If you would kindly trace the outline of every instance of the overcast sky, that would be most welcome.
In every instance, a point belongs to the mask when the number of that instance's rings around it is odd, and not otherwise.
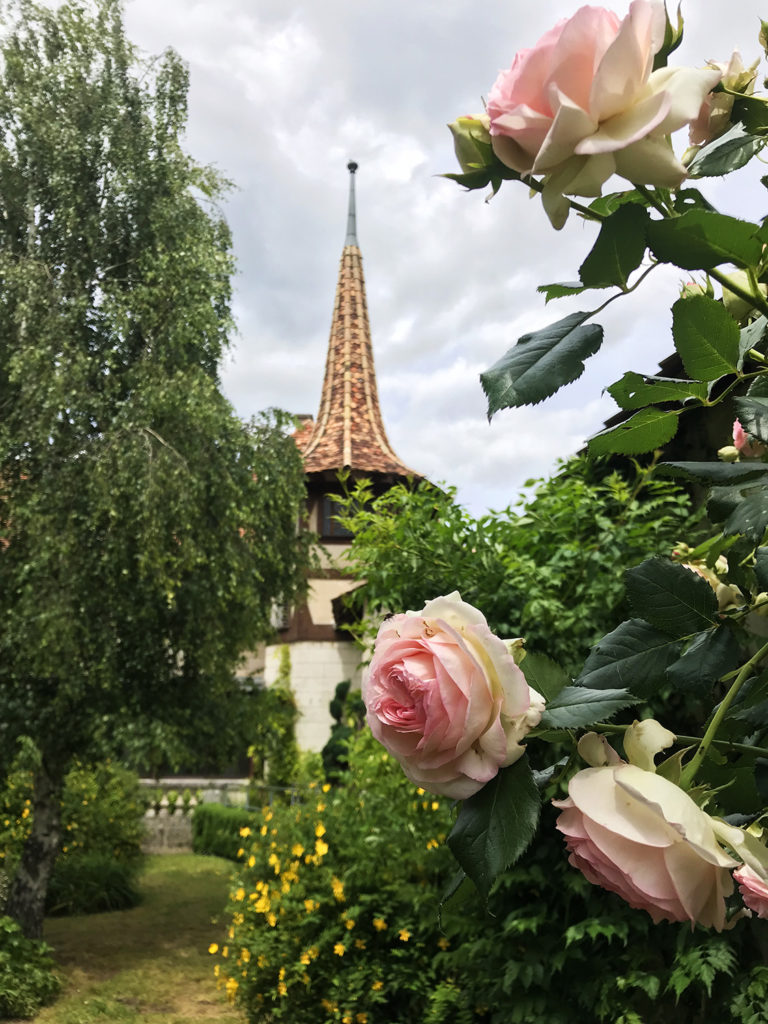
[[[403,461],[435,481],[456,485],[460,501],[476,513],[514,503],[526,478],[549,475],[557,459],[577,450],[616,408],[601,390],[628,369],[651,372],[671,348],[668,309],[677,296],[679,274],[653,275],[639,295],[616,303],[601,317],[608,339],[581,379],[538,407],[504,411],[488,424],[478,376],[525,331],[545,326],[586,301],[545,303],[535,290],[539,283],[574,279],[595,231],[574,216],[560,234],[552,231],[538,201],[517,183],[508,183],[490,204],[437,175],[457,169],[446,122],[479,110],[500,68],[509,66],[516,50],[533,44],[558,18],[572,14],[579,5],[561,0],[538,3],[460,0],[126,0],[128,36],[148,54],[173,46],[190,65],[188,150],[200,161],[214,164],[237,186],[226,206],[238,263],[234,308],[239,330],[223,374],[224,389],[243,418],[272,405],[300,414],[317,412],[339,260],[345,236],[349,158],[357,160],[358,221],[381,403],[390,440]],[[687,0],[685,43],[672,62],[701,65],[709,58],[725,61],[737,45],[748,63],[759,55],[760,0]],[[761,188],[746,190],[742,179],[759,177],[750,169],[721,182],[707,182],[703,189],[724,211],[758,217],[768,212]],[[618,0],[613,6],[623,17],[628,5]]]

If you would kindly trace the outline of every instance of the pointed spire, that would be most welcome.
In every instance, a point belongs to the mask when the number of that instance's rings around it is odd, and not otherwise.
[[[347,164],[347,168],[350,173],[349,184],[348,216],[347,221],[347,232],[345,242],[345,246],[358,246],[356,234],[356,214],[355,191],[355,173],[358,169],[358,165],[355,161],[351,161]]]
[[[303,453],[306,473],[335,472],[343,468],[400,477],[421,477],[401,462],[392,449],[385,432],[378,397],[361,255],[357,242],[354,179],[358,164],[349,161],[350,185],[346,240],[342,253],[319,411],[310,436],[308,430],[295,437]]]

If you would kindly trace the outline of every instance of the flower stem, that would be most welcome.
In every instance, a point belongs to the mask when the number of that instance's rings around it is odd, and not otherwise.
[[[754,667],[768,654],[768,642],[751,658],[743,665],[730,688],[718,707],[698,747],[691,760],[682,771],[680,784],[683,789],[689,789],[697,772],[702,763],[731,704]]]
[[[768,757],[768,748],[726,740],[713,739],[712,744],[725,752],[731,751],[751,754],[761,757]],[[596,731],[607,735],[624,733],[630,726],[625,725],[619,725],[608,723],[599,723],[589,727]],[[690,746],[702,743],[702,737],[676,734],[676,741]]]
[[[707,271],[708,275],[719,282],[722,286],[735,295],[750,304],[753,308],[758,309],[764,314],[768,315],[768,301],[759,293],[746,288],[742,288],[738,283],[731,280],[724,274],[714,267]]]

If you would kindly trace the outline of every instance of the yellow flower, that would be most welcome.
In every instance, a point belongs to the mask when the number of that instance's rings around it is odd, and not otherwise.
[[[316,825],[315,834],[318,838],[323,836],[326,832],[325,826],[320,822]]]
[[[239,833],[240,836],[245,838],[251,835],[251,829],[246,826],[240,828]]]
[[[318,838],[316,841],[315,846],[316,855],[321,858],[327,854],[329,849],[328,845],[323,840]]]
[[[226,991],[228,999],[233,1002],[238,988],[239,983],[233,978],[229,978],[226,983]]]
[[[322,813],[326,808],[326,804],[323,802],[318,802],[316,806],[316,809],[318,813]]]
[[[332,889],[335,899],[339,902],[343,902],[345,898],[344,893],[344,885],[341,880],[334,876],[331,882]]]
[[[416,791],[419,796],[423,796],[425,794],[425,790],[424,789],[419,787]]]
[[[26,819],[29,815],[30,811],[28,807],[25,807],[21,815],[22,819]]]
[[[236,902],[242,902],[245,897],[245,893],[244,888],[240,887],[235,891],[234,898]]]
[[[438,810],[441,804],[437,801],[433,801],[431,805],[431,809],[434,811]]]
[[[217,953],[219,948],[217,943],[214,942],[209,945],[208,950],[209,954],[213,955]]]
[[[237,850],[237,855],[236,855],[238,859],[243,856],[245,852],[243,848],[241,848]]]
[[[291,850],[292,857],[299,858],[304,854],[304,847],[300,844],[294,844]]]
[[[277,918],[274,913],[269,913],[267,916],[267,921],[270,927],[275,927],[277,923]]]
[[[355,926],[355,921],[351,919],[349,919],[345,921],[345,926],[347,930],[352,930]]]
[[[372,991],[380,991],[383,987],[383,982],[380,980],[375,980],[371,986]]]
[[[342,958],[346,950],[344,945],[341,943],[335,943],[333,950],[334,954],[338,956]]]
[[[257,958],[257,967],[261,969],[268,965],[268,961],[266,957],[261,953]]]
[[[251,855],[248,860],[248,867],[252,869],[255,865],[256,861],[255,856]]]
[[[404,942],[406,942],[411,938],[411,933],[406,929],[401,929],[399,933],[399,939]]]
[[[286,971],[284,966],[279,969],[278,978],[280,981],[284,980]]]
[[[310,913],[319,907],[319,903],[310,898],[303,900],[306,912]]]
[[[280,981],[277,987],[278,995],[281,997],[286,997],[288,989],[284,981]]]
[[[362,950],[366,948],[366,944],[365,940],[361,939],[356,939],[354,944],[356,948]]]
[[[353,1019],[350,1015],[346,1014],[342,1017],[342,1024],[353,1024]]]
[[[355,1021],[359,1024],[367,1024],[368,1020],[368,1016],[365,1012],[361,1012],[356,1014]]]
[[[310,964],[311,960],[310,956],[308,952],[303,952],[300,956],[300,963],[305,966]]]
[[[228,946],[225,945],[222,949],[221,952],[222,957],[224,957],[224,958],[228,957]]]
[[[266,836],[268,832],[268,829],[266,825],[262,825],[260,829],[260,835],[262,836]]]
[[[326,783],[321,787],[323,793],[327,793],[330,791],[331,787],[330,783]]]
[[[438,944],[439,948],[445,950],[449,948],[450,944],[449,940],[443,936],[438,940]]]
[[[273,817],[273,812],[269,809],[264,812],[263,817],[264,821],[267,822],[271,821]]]
[[[373,924],[374,928],[378,931],[382,931],[387,929],[387,924],[385,920],[377,917],[373,919]]]
[[[244,963],[248,963],[251,959],[251,953],[249,949],[243,948],[241,951],[241,958]]]

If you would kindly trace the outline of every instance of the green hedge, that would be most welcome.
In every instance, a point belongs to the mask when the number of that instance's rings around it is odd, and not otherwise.
[[[141,864],[139,860],[118,860],[104,853],[92,853],[60,858],[55,865],[49,885],[46,901],[46,912],[51,915],[85,914],[126,909],[137,905],[140,901],[140,894],[137,882]]]
[[[58,993],[60,985],[48,947],[45,943],[24,938],[18,924],[10,918],[0,916],[0,1020],[33,1017],[42,1006],[52,1001]]]
[[[245,808],[210,803],[198,805],[195,809],[192,820],[193,849],[195,853],[219,856],[236,862],[243,843],[239,830],[254,827],[256,815],[253,811]]]

